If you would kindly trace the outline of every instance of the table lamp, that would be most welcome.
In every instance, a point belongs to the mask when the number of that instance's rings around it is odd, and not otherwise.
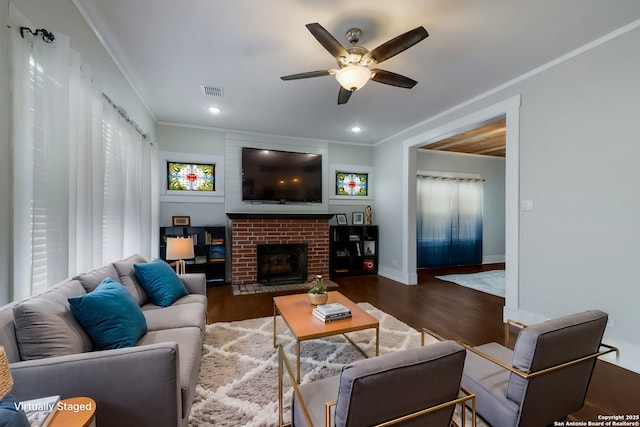
[[[8,394],[9,394],[13,386],[13,379],[11,373],[7,356],[4,347],[0,346],[0,401]]]
[[[195,258],[193,240],[191,237],[182,238],[178,237],[167,237],[166,260],[176,260],[176,274],[185,274],[186,272],[184,259]]]

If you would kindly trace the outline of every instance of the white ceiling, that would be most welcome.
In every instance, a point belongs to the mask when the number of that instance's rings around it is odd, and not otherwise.
[[[373,144],[538,67],[640,18],[640,0],[418,0],[375,1],[369,0],[180,0],[74,0],[75,4],[85,13],[159,123],[165,123],[369,144]],[[421,25],[431,34],[427,39],[378,66],[417,80],[419,84],[409,90],[371,82],[352,96],[346,105],[337,105],[338,83],[330,76],[284,82],[279,76],[308,71],[336,68],[335,60],[306,29],[305,24],[319,22],[343,45],[348,45],[344,35],[350,27],[362,28],[361,44],[370,50],[395,36]],[[224,89],[224,99],[203,95],[201,84],[218,86]],[[364,130],[355,136],[349,131],[356,121]],[[207,109],[215,104],[223,111],[213,116]]]

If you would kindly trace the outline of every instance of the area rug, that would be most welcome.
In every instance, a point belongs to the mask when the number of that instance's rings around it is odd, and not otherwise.
[[[246,295],[264,293],[282,292],[286,291],[301,290],[309,290],[314,284],[307,282],[305,283],[274,285],[264,285],[257,283],[253,284],[235,285],[237,284],[232,285],[233,289],[233,295]],[[337,288],[338,284],[328,279],[324,279],[324,285],[328,288]]]
[[[502,297],[505,296],[505,270],[492,270],[483,272],[470,274],[456,274],[440,276],[435,276],[436,278],[458,284],[458,285],[470,288],[483,292]]]
[[[202,363],[194,403],[191,410],[190,427],[210,426],[225,427],[239,426],[260,427],[278,426],[277,352],[273,345],[273,316],[261,318],[234,322],[222,322],[208,325],[203,350]],[[301,383],[306,383],[339,374],[343,365],[365,357],[341,335],[301,342]],[[420,333],[392,316],[367,303],[357,304],[380,321],[380,354],[388,353],[420,346]],[[282,344],[292,367],[295,371],[295,341],[279,315],[276,320],[278,344]],[[375,329],[349,333],[349,337],[369,356],[375,355]],[[291,381],[285,376],[284,415],[287,422],[290,418],[290,404],[292,396]],[[427,343],[436,340],[427,336]]]

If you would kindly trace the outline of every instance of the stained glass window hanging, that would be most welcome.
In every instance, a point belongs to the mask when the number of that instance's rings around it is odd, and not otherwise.
[[[336,195],[349,196],[368,196],[368,173],[360,173],[336,171]]]
[[[201,192],[211,192],[215,191],[215,164],[185,163],[167,162],[167,170],[168,174],[167,185],[168,190],[196,191]]]

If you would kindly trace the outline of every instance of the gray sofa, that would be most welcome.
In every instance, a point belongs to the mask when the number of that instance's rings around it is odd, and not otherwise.
[[[147,262],[136,254],[122,261],[109,264],[91,272],[64,281],[40,294],[0,308],[0,342],[8,356],[15,385],[12,392],[20,401],[50,395],[60,395],[62,399],[77,396],[88,396],[96,401],[96,420],[99,427],[118,426],[187,426],[200,366],[202,345],[205,334],[207,303],[205,278],[203,274],[179,275],[188,294],[165,308],[153,304],[137,281],[133,264]],[[147,330],[134,347],[103,350],[95,350],[91,341],[74,318],[67,299],[92,292],[107,276],[119,282],[129,291],[140,307],[147,325]]]

